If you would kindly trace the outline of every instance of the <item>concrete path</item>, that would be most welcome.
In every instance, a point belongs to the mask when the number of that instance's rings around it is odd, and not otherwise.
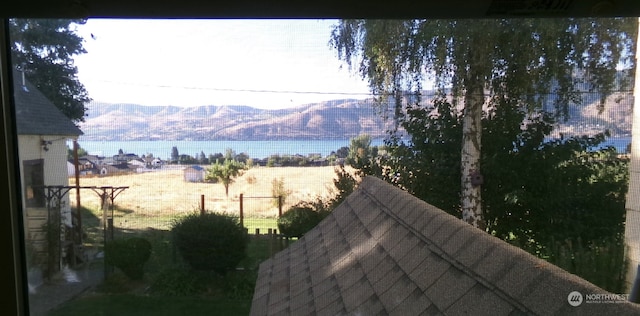
[[[46,316],[48,312],[65,303],[94,288],[104,280],[104,270],[101,264],[96,264],[76,269],[65,268],[51,280],[45,280],[43,284],[34,289],[30,289],[29,299],[29,316]]]

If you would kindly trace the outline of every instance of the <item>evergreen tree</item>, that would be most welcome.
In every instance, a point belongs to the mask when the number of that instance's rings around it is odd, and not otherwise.
[[[10,38],[12,42],[11,51],[12,62],[19,70],[23,71],[27,79],[33,84],[65,115],[75,122],[80,122],[84,121],[86,109],[85,105],[91,101],[84,86],[77,77],[77,68],[73,63],[73,56],[86,53],[83,44],[83,39],[75,31],[75,26],[84,24],[87,20],[79,19],[10,19],[9,24]]]
[[[170,156],[172,161],[177,162],[179,160],[180,156],[178,150],[176,146],[173,146],[171,151],[171,155]]]

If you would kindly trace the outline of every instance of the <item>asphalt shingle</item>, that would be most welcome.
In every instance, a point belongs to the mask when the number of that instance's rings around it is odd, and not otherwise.
[[[27,80],[22,81],[22,72],[14,71],[13,80],[14,78],[14,93],[16,124],[17,133],[20,135],[50,135],[73,136],[83,135],[82,131],[49,100],[33,85]]]
[[[465,315],[600,315],[604,313],[623,315],[640,314],[640,306],[626,301],[613,304],[582,304],[576,307],[569,305],[567,297],[573,291],[595,294],[607,292],[582,279],[489,235],[381,180],[367,176],[356,190],[320,224],[288,248],[261,264],[250,315]]]

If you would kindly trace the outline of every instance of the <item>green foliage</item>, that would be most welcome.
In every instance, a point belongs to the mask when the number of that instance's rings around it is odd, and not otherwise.
[[[561,241],[552,240],[546,251],[549,257],[548,260],[552,263],[572,273],[580,276],[600,287],[612,293],[627,293],[626,282],[626,274],[628,262],[625,256],[625,245],[623,236],[619,235],[614,237],[590,242],[585,245],[580,238]]]
[[[346,163],[352,166],[357,169],[361,169],[370,164],[373,154],[373,150],[371,146],[371,136],[367,134],[362,134],[351,139],[350,140],[349,151],[346,159]]]
[[[97,286],[97,290],[102,293],[115,294],[120,294],[129,292],[136,288],[137,284],[131,281],[133,280],[126,275],[120,274],[111,274],[106,277],[102,283]],[[138,279],[134,281],[139,281]]]
[[[155,294],[166,296],[191,296],[199,294],[203,292],[205,288],[205,285],[202,278],[188,270],[180,268],[170,268],[162,271],[156,275],[151,285],[150,291]]]
[[[67,151],[67,160],[68,160],[72,162],[74,161],[74,152],[73,148],[68,148]],[[88,153],[86,150],[78,145],[78,157],[86,156]]]
[[[246,231],[239,223],[237,218],[222,214],[206,213],[202,215],[198,214],[188,215],[176,221],[171,227],[175,245],[178,251],[188,264],[195,270],[210,270],[223,275],[228,271],[235,268],[246,256],[246,251],[249,237]]]
[[[291,207],[280,217],[279,217],[277,222],[278,228],[282,234],[288,237],[302,237],[307,232],[313,228],[326,216],[326,212],[318,212],[310,205],[304,202]]]
[[[139,316],[142,310],[146,315],[202,315],[217,316],[240,315],[249,315],[251,307],[251,300],[234,300],[223,297],[210,298],[208,297],[190,297],[176,296],[174,297],[122,294],[116,295],[91,295],[73,300],[61,306],[50,311],[47,315],[52,316],[93,315],[103,312],[108,315],[129,316]]]
[[[586,242],[616,235],[623,231],[624,213],[624,193],[627,187],[627,159],[619,157],[613,148],[594,149],[606,139],[606,134],[554,139],[549,138],[554,121],[550,114],[526,115],[527,110],[509,103],[504,103],[485,114],[483,125],[483,152],[481,160],[482,170],[485,181],[482,188],[485,215],[489,231],[501,238],[506,239],[515,237],[524,243],[533,240],[540,244],[548,244],[548,238],[563,239],[580,237]],[[402,125],[411,137],[407,143],[395,137],[389,140],[390,156],[382,160],[380,170],[385,170],[381,174],[386,180],[403,188],[420,198],[454,215],[459,216],[460,166],[461,119],[446,101],[436,101],[433,108],[413,108],[408,111],[406,119],[402,120]],[[528,122],[523,130],[521,125],[526,117]]]
[[[349,147],[345,146],[341,147],[336,151],[336,154],[337,158],[347,158],[349,154]]]
[[[489,232],[543,258],[552,258],[562,266],[593,282],[610,286],[597,280],[617,280],[623,266],[615,258],[624,250],[612,246],[624,232],[625,198],[628,182],[628,159],[618,155],[614,148],[596,149],[607,137],[606,133],[590,136],[561,137],[556,139],[550,137],[554,122],[553,115],[542,112],[530,116],[522,106],[502,100],[500,105],[485,112],[482,131],[483,147],[481,162],[484,183],[482,187],[483,206]],[[411,139],[405,141],[397,137],[388,139],[390,154],[381,160],[380,175],[388,181],[401,187],[420,198],[454,215],[459,216],[460,184],[460,167],[461,117],[447,101],[437,100],[432,107],[412,107],[400,122]],[[563,241],[564,249],[554,243],[558,240]],[[595,270],[606,275],[597,278]],[[568,259],[574,266],[565,264]],[[602,260],[616,260],[610,263]]]
[[[356,188],[360,181],[353,175],[347,171],[346,171],[344,165],[340,165],[335,168],[336,176],[333,182],[335,190],[335,195],[329,200],[327,210],[331,211],[345,200]]]
[[[118,268],[128,277],[135,280],[142,279],[144,272],[144,264],[149,260],[151,253],[151,243],[146,239],[139,237],[134,237],[126,239],[116,239],[105,244],[105,262]]]
[[[335,168],[336,176],[334,180],[334,196],[324,199],[319,197],[314,200],[308,201],[302,201],[292,207],[279,218],[277,222],[278,228],[283,234],[289,237],[300,237],[313,228],[334,210],[338,206],[354,191],[360,181],[353,175],[345,170],[345,166],[341,165]]]
[[[83,38],[78,35],[75,30],[76,25],[87,23],[85,19],[9,19],[9,28],[11,43],[12,62],[24,70],[28,80],[38,88],[62,113],[75,122],[83,122],[85,115],[85,105],[91,101],[85,88],[77,76],[77,68],[73,62],[74,56],[86,53],[83,44]]]
[[[568,118],[571,106],[598,100],[601,109],[607,97],[616,89],[628,86],[627,80],[617,80],[622,71],[626,79],[633,70],[633,55],[638,22],[636,18],[583,18],[450,20],[428,19],[398,20],[341,20],[333,29],[330,42],[340,58],[359,71],[361,76],[369,81],[371,92],[379,96],[377,106],[385,117],[390,116],[394,119],[394,131],[412,106],[422,104],[423,82],[433,81],[437,96],[454,104],[464,117],[459,123],[463,132],[460,137],[464,141],[450,153],[460,152],[464,147],[465,155],[459,155],[461,172],[453,171],[442,188],[431,187],[423,194],[437,197],[434,203],[440,203],[446,207],[456,204],[465,219],[484,229],[491,216],[484,213],[491,211],[481,205],[482,188],[471,183],[470,175],[474,170],[484,172],[483,159],[486,141],[481,141],[482,125],[481,117],[483,109],[499,107],[506,102],[520,106],[527,115],[543,109],[550,109],[556,118]],[[453,190],[458,196],[459,203],[441,196],[438,192],[455,185],[451,181],[464,183],[463,190]],[[398,176],[405,178],[404,184],[424,192],[406,179],[414,173],[425,174],[424,170],[407,168]],[[412,145],[401,148],[406,156],[414,156]],[[380,173],[389,171],[375,169],[366,172]],[[619,72],[617,68],[623,63],[626,69]],[[585,96],[592,96],[593,100],[585,100]],[[430,169],[437,174],[443,171]],[[552,93],[554,98],[545,98]]]
[[[251,271],[247,271],[243,273],[230,273],[225,276],[224,281],[223,289],[224,289],[225,296],[231,299],[251,299],[254,293],[257,277],[257,273],[256,269]]]
[[[222,164],[217,161],[210,167],[206,169],[206,181],[220,181],[224,185],[225,189],[226,196],[228,197],[229,187],[235,180],[235,178],[241,176],[246,167],[243,163],[227,158]],[[227,155],[232,155],[232,151],[228,150]]]
[[[465,93],[478,86],[490,95],[503,95],[526,104],[529,110],[539,109],[542,104],[539,96],[552,92],[557,93],[558,99],[550,103],[555,109],[557,115],[567,117],[569,105],[582,103],[583,94],[577,93],[577,88],[586,82],[576,79],[575,74],[584,70],[589,74],[585,77],[590,89],[601,93],[599,101],[604,102],[604,98],[615,87],[616,69],[619,64],[627,64],[631,70],[637,28],[637,18],[567,18],[531,19],[516,18],[510,19],[452,20],[428,19],[398,20],[342,20],[333,27],[330,43],[338,54],[339,58],[358,71],[363,78],[368,79],[372,94],[380,95],[380,107],[383,111],[392,103],[394,117],[401,117],[403,104],[412,105],[418,102],[423,82],[427,80],[434,81],[437,90],[446,91],[455,99],[473,97]]]

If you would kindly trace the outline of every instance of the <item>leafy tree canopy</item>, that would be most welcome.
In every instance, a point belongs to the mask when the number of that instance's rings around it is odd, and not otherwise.
[[[594,91],[599,93],[601,107],[616,84],[625,85],[624,81],[617,83],[617,67],[621,65],[633,69],[633,55],[637,30],[637,18],[611,18],[581,19],[569,18],[529,19],[448,20],[342,20],[333,29],[330,43],[339,55],[351,68],[356,66],[362,77],[368,79],[372,93],[379,95],[379,106],[386,114],[390,106],[397,125],[409,106],[420,104],[424,83],[430,80],[435,83],[436,96],[449,99],[454,109],[462,112],[460,152],[460,207],[463,220],[482,229],[488,228],[481,202],[482,181],[472,181],[482,178],[482,109],[498,107],[506,100],[511,104],[526,108],[528,113],[543,109],[544,101],[552,92],[555,118],[568,118],[569,105],[582,103],[582,91]]]
[[[481,159],[484,170],[485,183],[482,187],[486,220],[491,233],[503,239],[516,240],[522,247],[547,246],[554,240],[582,240],[585,244],[618,237],[624,232],[625,195],[628,181],[628,159],[618,155],[614,148],[598,149],[607,134],[552,139],[548,137],[555,121],[551,114],[529,115],[527,109],[503,99],[500,105],[488,111],[483,120],[483,137],[485,144]],[[461,116],[447,100],[437,100],[431,107],[412,107],[401,123],[411,137],[407,139],[393,138],[387,142],[391,155],[382,157],[382,166],[373,170],[383,170],[382,176],[420,198],[454,215],[459,215],[460,173],[460,144],[462,139]],[[521,122],[528,118],[524,129]]]
[[[225,193],[228,198],[229,187],[234,181],[236,177],[241,176],[246,168],[246,166],[242,163],[232,159],[225,159],[224,163],[220,163],[217,161],[211,165],[212,166],[206,169],[206,180],[211,181],[218,180],[224,185],[225,189]]]
[[[566,115],[568,106],[581,100],[579,89],[586,87],[594,91],[601,91],[601,102],[614,87],[617,67],[621,65],[633,70],[637,18],[616,18],[578,19],[574,18],[524,19],[510,19],[454,20],[342,20],[333,29],[330,44],[350,67],[356,67],[362,77],[368,80],[373,93],[384,99],[389,96],[397,97],[395,105],[414,104],[419,95],[412,98],[401,93],[412,91],[419,94],[426,79],[434,81],[437,89],[448,92],[455,97],[461,97],[470,86],[479,81],[487,95],[507,95],[532,107],[542,105],[540,96],[554,91],[558,96],[555,102],[559,116]],[[471,70],[478,76],[469,77]]]
[[[83,39],[75,33],[75,26],[84,24],[87,20],[79,19],[10,19],[9,23],[10,37],[12,44],[11,48],[13,63],[24,72],[28,80],[32,83],[55,105],[68,117],[75,122],[84,122],[86,108],[85,104],[91,101],[85,88],[77,77],[77,68],[73,63],[73,56],[86,53],[83,44]]]

